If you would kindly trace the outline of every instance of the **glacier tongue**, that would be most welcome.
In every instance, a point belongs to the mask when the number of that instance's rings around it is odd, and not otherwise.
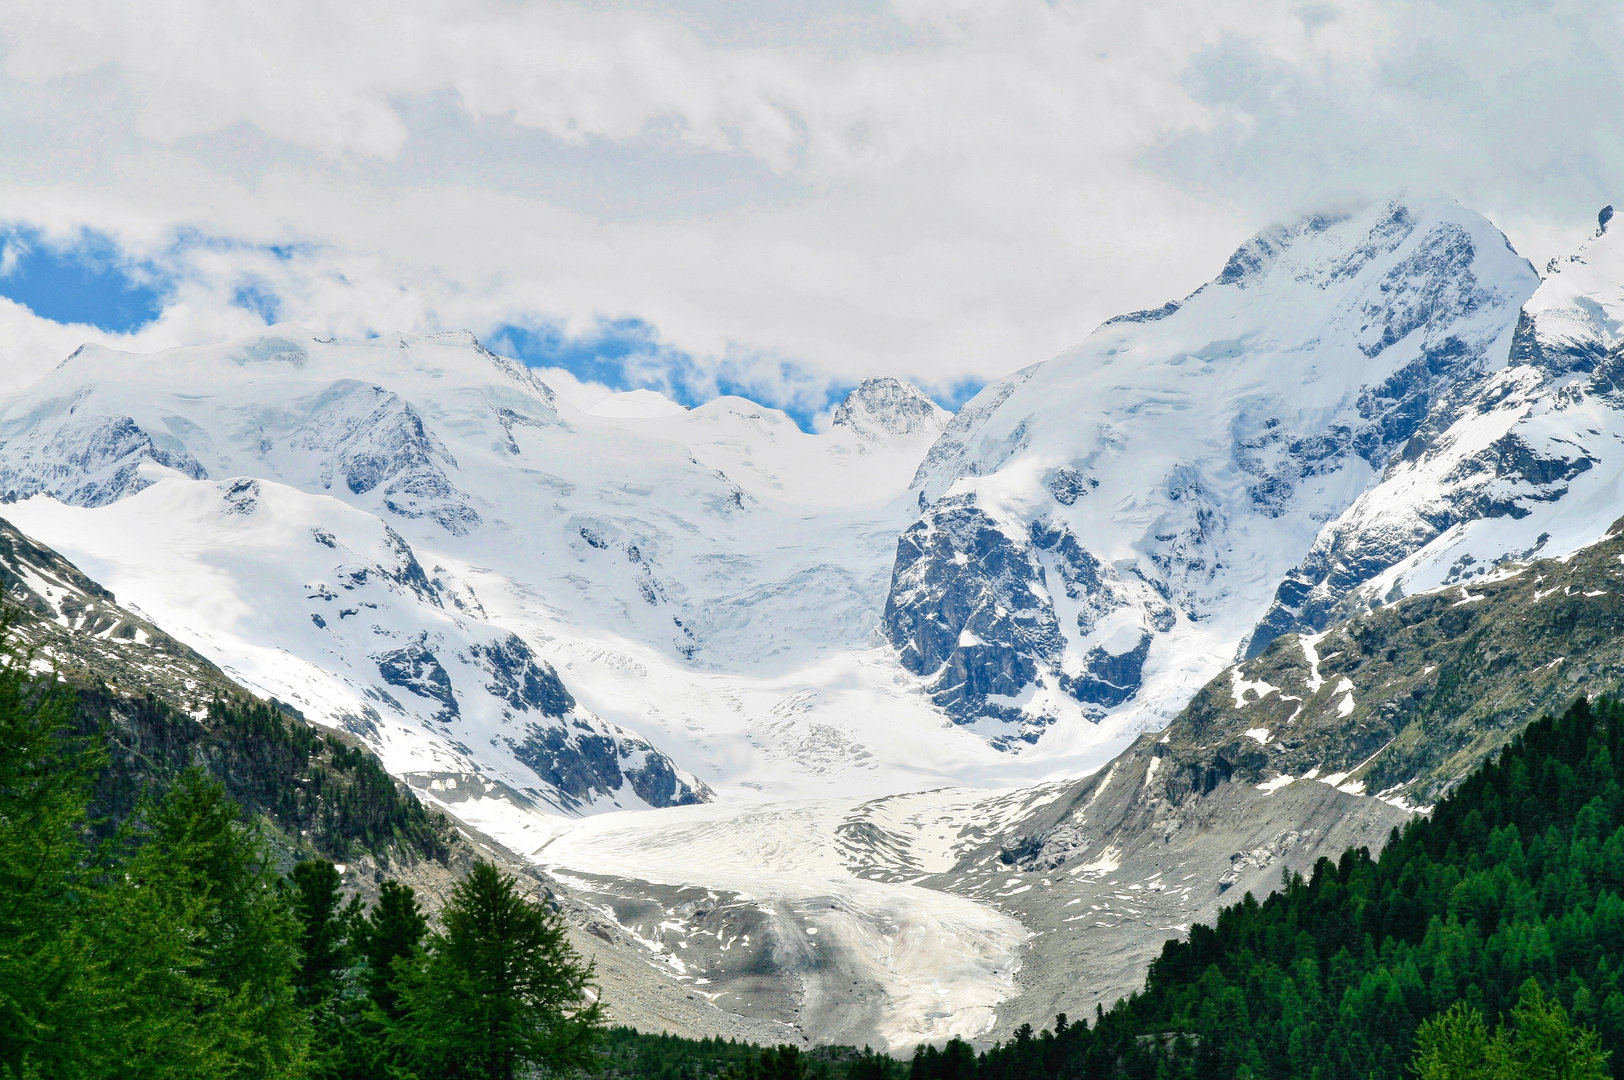
[[[1218,277],[1183,301],[1111,320],[1069,352],[987,387],[961,411],[929,453],[913,483],[922,512],[899,541],[884,626],[905,667],[927,681],[934,700],[957,722],[1027,756],[1099,763],[1134,733],[1166,723],[1195,690],[1229,661],[1326,521],[1341,515],[1404,448],[1437,402],[1463,381],[1503,364],[1520,307],[1537,285],[1536,275],[1486,220],[1443,199],[1382,203],[1345,216],[1315,216],[1261,233],[1237,251]]]

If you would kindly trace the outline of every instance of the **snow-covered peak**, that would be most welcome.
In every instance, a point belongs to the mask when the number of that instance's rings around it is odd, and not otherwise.
[[[736,396],[681,410],[650,392],[627,394],[607,410],[584,410],[558,397],[528,369],[486,351],[468,334],[326,342],[297,327],[279,326],[233,342],[143,356],[86,348],[38,384],[0,401],[0,497],[11,497],[51,544],[94,563],[107,583],[167,616],[205,654],[240,671],[260,666],[253,685],[289,701],[303,694],[318,722],[347,723],[362,703],[425,728],[412,753],[420,765],[437,755],[512,788],[524,775],[501,747],[524,743],[459,658],[517,637],[618,746],[696,778],[689,789],[772,794],[890,790],[957,779],[991,754],[970,732],[943,734],[938,714],[875,641],[896,536],[911,514],[907,487],[933,432],[864,441],[847,428],[811,435],[782,411]],[[397,534],[431,575],[453,581],[467,606],[441,615],[433,602],[378,596],[335,620],[320,592],[302,590],[335,575],[314,529],[336,537]],[[297,581],[248,556],[286,541],[314,560]],[[219,503],[239,482],[260,486],[256,513],[229,514]],[[260,592],[268,620],[249,633],[222,632]],[[450,731],[436,718],[450,693],[469,731]],[[278,533],[278,520],[297,511],[307,528],[290,541]],[[175,520],[170,531],[138,528],[145,517]],[[618,758],[621,775],[645,775],[632,759]]]
[[[1219,275],[1182,301],[1113,318],[1061,356],[988,385],[962,408],[915,478],[928,500],[936,499],[961,477],[993,473],[1028,445],[1038,454],[1090,453],[1101,444],[1093,419],[1151,432],[1176,427],[1182,439],[1217,437],[1208,425],[1243,401],[1274,401],[1301,420],[1293,427],[1318,427],[1326,414],[1353,405],[1360,392],[1419,359],[1435,369],[1484,353],[1489,343],[1507,332],[1505,312],[1516,310],[1539,282],[1533,270],[1489,221],[1445,198],[1381,202],[1352,213],[1310,215],[1291,225],[1266,228],[1235,251]],[[1186,414],[1176,426],[1157,419],[1170,413]]]
[[[1567,258],[1551,260],[1546,278],[1524,309],[1545,351],[1568,351],[1577,358],[1594,362],[1624,340],[1624,230],[1613,219],[1613,207],[1609,205],[1598,214],[1598,231]]]
[[[883,377],[864,379],[832,412],[832,427],[850,430],[860,438],[878,442],[892,436],[939,435],[951,418],[951,414],[939,406],[922,391],[913,385],[894,378]]]
[[[1335,619],[1406,595],[1493,574],[1530,557],[1564,555],[1598,539],[1617,517],[1624,434],[1624,335],[1624,240],[1609,210],[1601,212],[1598,231],[1571,256],[1551,262],[1547,276],[1524,306],[1509,350],[1510,364],[1463,383],[1434,405],[1380,480],[1341,515],[1326,524],[1308,554],[1280,586],[1275,604],[1250,643],[1250,656],[1281,631],[1322,629]]]
[[[1076,753],[1091,743],[1171,718],[1192,691],[1222,666],[1264,611],[1281,576],[1308,550],[1321,524],[1347,507],[1407,443],[1435,401],[1461,380],[1505,364],[1519,308],[1538,284],[1537,275],[1488,221],[1444,198],[1388,201],[1264,230],[1237,250],[1216,278],[1182,301],[1112,319],[1062,355],[991,384],[962,408],[927,456],[914,481],[923,515],[901,539],[885,625],[906,666],[931,680],[936,698],[958,721],[1010,746],[1042,739],[1040,753]]]
[[[38,397],[55,390],[108,381],[139,387],[176,387],[190,383],[195,397],[217,392],[244,395],[245,388],[270,385],[279,398],[291,387],[346,379],[420,388],[431,386],[443,394],[473,389],[502,391],[514,387],[552,411],[556,400],[553,391],[519,362],[486,351],[470,331],[454,331],[424,335],[391,334],[363,340],[326,340],[295,324],[285,323],[218,344],[173,348],[150,354],[133,354],[87,343],[24,394]]]

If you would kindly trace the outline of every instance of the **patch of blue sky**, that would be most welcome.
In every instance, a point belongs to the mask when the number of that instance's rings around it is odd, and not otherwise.
[[[257,281],[249,281],[239,286],[233,294],[232,305],[255,313],[267,326],[277,322],[281,306],[280,298],[268,285]]]
[[[498,328],[485,343],[496,352],[508,355],[530,366],[562,368],[584,381],[598,383],[618,391],[647,387],[667,390],[646,376],[636,380],[633,369],[644,374],[650,369],[668,366],[673,361],[692,362],[686,354],[660,344],[651,326],[639,319],[624,319],[601,322],[589,335],[571,336],[557,325],[523,326],[510,324]]]
[[[805,430],[811,431],[816,415],[827,408],[836,388],[808,371],[788,362],[743,364],[726,362],[711,369],[701,365],[689,353],[662,343],[655,329],[641,319],[631,318],[601,321],[590,333],[571,335],[555,324],[501,326],[486,341],[489,347],[534,367],[561,367],[583,381],[594,382],[618,391],[646,388],[656,390],[692,408],[720,396],[737,395],[783,410]],[[745,374],[766,369],[778,376],[773,383]],[[784,387],[795,388],[786,396]]]
[[[967,377],[963,377],[933,391],[925,387],[927,393],[943,408],[955,413],[986,386],[986,380]]]
[[[158,318],[172,283],[165,274],[150,264],[129,260],[109,237],[89,230],[80,233],[68,244],[47,239],[38,231],[24,226],[0,227],[0,294],[25,306],[37,316],[65,324],[86,324],[113,333],[133,332]]]
[[[704,367],[686,352],[663,343],[653,327],[640,319],[605,320],[585,335],[571,335],[556,324],[500,326],[485,342],[490,348],[534,367],[565,369],[579,379],[622,391],[643,388],[654,389],[692,408],[721,396],[737,395],[785,411],[803,430],[814,431],[817,417],[856,388],[855,384],[831,380],[793,362],[755,357],[747,364],[736,359]],[[961,379],[934,389],[930,396],[952,412],[985,386],[983,380]]]

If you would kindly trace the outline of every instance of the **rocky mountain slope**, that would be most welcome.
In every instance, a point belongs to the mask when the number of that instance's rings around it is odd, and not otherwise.
[[[1030,949],[1021,973],[1022,992],[1000,1018],[1001,1030],[1118,997],[1136,986],[1164,937],[1213,918],[1219,906],[1248,890],[1261,895],[1276,886],[1282,869],[1300,872],[1350,846],[1380,847],[1391,828],[1431,805],[1538,716],[1562,714],[1577,696],[1617,695],[1624,686],[1624,519],[1601,540],[1565,557],[1504,565],[1492,576],[1403,599],[1314,634],[1280,636],[1260,656],[1231,667],[1204,687],[1164,732],[1144,735],[1112,763],[931,882],[996,896],[1033,895],[1022,900],[1022,923],[1045,935],[1088,936],[1087,947],[1055,950],[1049,940]]]

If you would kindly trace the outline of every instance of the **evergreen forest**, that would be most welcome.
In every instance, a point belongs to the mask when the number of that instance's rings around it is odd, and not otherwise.
[[[590,969],[570,950],[561,920],[490,863],[477,863],[453,892],[432,930],[410,887],[387,881],[370,907],[342,896],[337,866],[305,857],[283,874],[268,829],[197,766],[153,771],[160,780],[122,791],[105,736],[83,734],[80,695],[53,677],[30,675],[32,658],[5,652],[0,669],[0,1076],[8,1080],[119,1078],[424,1078],[497,1080],[592,1067],[601,1007],[589,990]],[[323,800],[307,792],[284,798],[263,781],[286,772],[308,772],[318,748],[268,707],[219,707],[210,718],[219,726],[255,725],[237,785],[265,791],[264,813],[300,819],[339,843],[432,838],[414,800],[410,811],[373,758],[331,747],[318,764],[339,798]],[[94,804],[123,806],[127,813],[91,816]]]

